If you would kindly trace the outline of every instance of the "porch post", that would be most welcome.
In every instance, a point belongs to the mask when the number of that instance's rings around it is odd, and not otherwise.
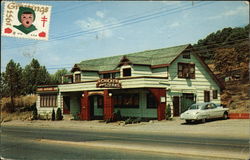
[[[157,114],[158,120],[162,120],[165,119],[166,113],[165,114],[166,104],[166,91],[165,89],[151,88],[149,89],[154,96],[155,96],[157,103],[158,107],[157,105]],[[161,97],[165,97],[165,102],[161,102]]]
[[[114,110],[112,100],[112,96],[110,96],[108,90],[106,90],[108,89],[104,90],[104,120],[106,120],[112,118],[112,115]]]
[[[90,120],[90,108],[88,95],[88,91],[84,91],[82,96],[81,99],[81,117],[80,115],[81,120]]]

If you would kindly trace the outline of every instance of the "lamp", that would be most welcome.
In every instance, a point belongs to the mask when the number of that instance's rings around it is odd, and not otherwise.
[[[82,97],[84,97],[84,94],[82,94]]]
[[[109,93],[110,98],[112,95],[112,93]]]

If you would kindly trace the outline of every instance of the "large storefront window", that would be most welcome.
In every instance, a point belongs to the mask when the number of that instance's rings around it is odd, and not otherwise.
[[[40,95],[40,107],[57,107],[57,95]]]
[[[114,107],[117,108],[139,108],[139,94],[120,94],[118,95],[114,95],[113,97]]]

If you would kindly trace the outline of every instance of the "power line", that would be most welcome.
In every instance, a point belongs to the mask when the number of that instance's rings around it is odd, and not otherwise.
[[[191,51],[195,53],[203,53],[211,51],[214,51],[215,49],[229,47],[231,48],[236,46],[239,45],[235,43],[240,43],[245,41],[248,40],[249,42],[249,38],[242,38],[244,39],[240,39],[226,42],[214,43],[212,43],[207,45],[196,47],[193,48],[196,50],[190,49],[185,49],[185,51]],[[91,66],[95,67],[104,66],[112,66],[117,65],[117,63],[109,64],[104,64],[106,65],[101,64],[97,65],[91,64],[91,62],[89,62],[84,64],[78,63],[76,64]],[[147,60],[151,60],[153,58],[151,57],[146,57],[146,58],[142,56],[135,56],[127,54],[125,54],[121,55],[114,56],[112,57],[117,57],[125,55],[130,57],[139,58],[143,58]],[[68,67],[64,66],[60,67],[52,67],[57,65],[49,65],[51,66],[47,66],[48,68],[46,69],[60,69],[67,68],[71,68],[73,67]],[[173,56],[165,55],[167,56],[163,56],[155,58],[153,57],[154,60],[165,58],[168,58]],[[214,46],[209,49],[203,47],[210,47],[208,46]],[[223,46],[215,46],[213,45],[220,45],[218,44],[223,44]],[[71,64],[62,64],[65,65],[70,65],[74,66]],[[99,59],[103,59],[101,58],[97,58],[97,60]],[[107,57],[102,57],[105,58],[109,58]],[[95,59],[91,59],[89,60],[93,60]],[[138,53],[140,52],[135,52]],[[130,53],[133,54],[135,53]],[[0,67],[3,68],[5,67]],[[86,61],[88,61],[87,59]],[[233,43],[235,44],[232,44]]]
[[[229,47],[231,48],[236,46],[239,44],[232,44],[232,42],[240,43],[245,41],[246,40],[250,40],[246,38],[247,39],[242,39],[226,42],[228,43],[214,43],[213,42],[213,46],[215,44],[224,44],[223,46],[219,46],[207,49],[203,49],[204,46],[197,47],[196,47],[194,51],[191,47],[191,49],[185,49],[185,51],[192,51],[192,52],[197,54],[202,53],[208,52],[211,51],[215,51],[213,50],[227,47]],[[83,64],[79,64],[81,65],[97,67],[104,66],[104,67],[107,66],[114,66],[118,64],[118,61],[117,63],[109,64],[104,64],[106,65],[101,64],[97,65],[87,63]],[[168,55],[159,57],[155,58],[153,57],[146,58],[147,59],[155,60],[159,59],[173,57],[171,56]],[[60,69],[67,68],[73,68],[71,67],[51,67],[49,65],[47,69],[50,70]],[[144,58],[146,57],[140,56],[131,56],[128,54],[126,54],[130,57],[139,58]],[[205,47],[212,46],[212,45],[206,45],[205,46]],[[202,50],[199,48],[203,48]],[[124,55],[120,55],[118,56],[122,56]],[[103,57],[106,58],[108,57]]]

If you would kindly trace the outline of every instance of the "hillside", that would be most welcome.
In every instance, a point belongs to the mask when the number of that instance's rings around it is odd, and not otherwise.
[[[220,81],[224,84],[225,88],[223,91],[221,96],[222,104],[230,108],[230,111],[237,113],[250,112],[250,99],[249,90],[250,86],[249,81],[249,50],[250,46],[249,41],[249,25],[241,28],[225,28],[209,35],[205,39],[199,40],[197,44],[194,45],[194,47],[197,51],[200,57],[207,63],[209,67]]]

